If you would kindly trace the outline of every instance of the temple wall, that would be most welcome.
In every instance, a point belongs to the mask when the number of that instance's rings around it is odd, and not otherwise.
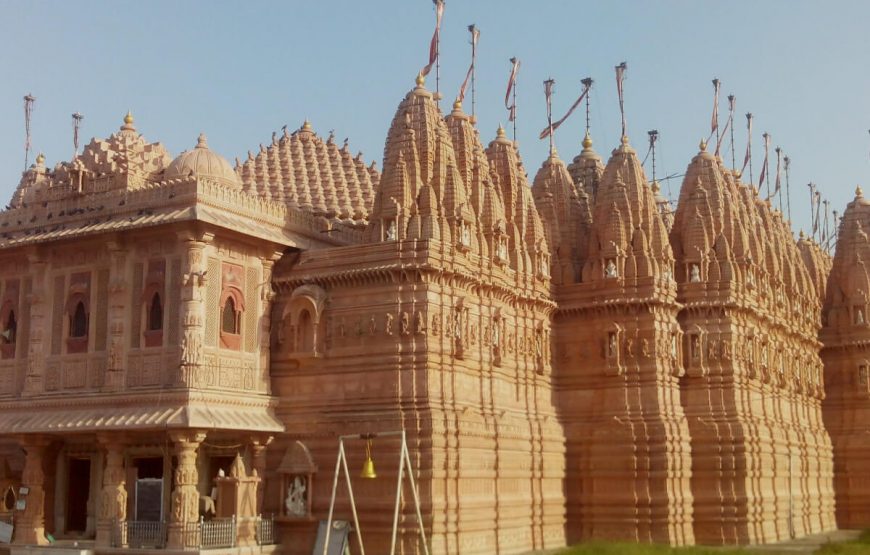
[[[326,518],[339,435],[406,429],[411,455],[433,553],[516,553],[564,545],[564,444],[549,388],[549,315],[544,305],[522,304],[502,293],[476,289],[473,282],[440,278],[411,270],[401,274],[390,272],[370,280],[311,280],[309,284],[283,291],[275,302],[279,332],[273,352],[273,385],[280,400],[277,412],[288,429],[272,449],[282,451],[296,439],[306,444],[318,466],[312,509],[317,518]],[[366,481],[357,477],[363,461],[363,442],[351,441],[346,444],[366,550],[388,550],[399,452],[396,439],[374,439],[373,454],[379,479]],[[407,490],[401,516],[401,542],[411,552],[417,544],[413,505]],[[298,327],[308,309],[314,310],[314,344],[303,344],[310,336]],[[339,488],[336,518],[351,519],[344,483]]]

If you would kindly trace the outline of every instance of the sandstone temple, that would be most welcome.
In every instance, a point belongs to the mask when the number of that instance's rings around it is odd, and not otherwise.
[[[834,259],[807,237],[794,238],[789,222],[703,144],[688,165],[675,207],[648,180],[628,136],[606,157],[599,156],[588,133],[577,156],[566,162],[554,150],[530,179],[516,145],[501,128],[486,142],[458,101],[445,116],[421,77],[399,105],[387,135],[381,169],[304,125],[276,136],[234,166],[209,148],[205,135],[176,157],[140,133],[130,113],[107,139],[94,139],[73,159],[50,166],[41,154],[25,173],[0,221],[0,520],[15,527],[9,550],[76,543],[94,552],[228,549],[310,555],[336,485],[335,519],[352,522],[351,491],[368,553],[389,553],[402,443],[377,433],[404,430],[430,554],[519,554],[591,539],[621,539],[677,545],[768,543],[833,529],[870,527],[870,202],[860,191],[845,211]],[[408,484],[398,504],[398,553],[424,553]],[[352,490],[336,474],[339,436],[354,436],[344,443]],[[377,466],[375,480],[358,476],[368,454]]]

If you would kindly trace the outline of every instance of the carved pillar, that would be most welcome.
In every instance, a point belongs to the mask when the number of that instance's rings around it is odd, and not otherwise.
[[[266,258],[261,258],[262,272],[261,301],[262,305],[260,326],[259,359],[260,366],[258,370],[259,384],[258,390],[271,394],[271,381],[269,372],[271,345],[271,309],[276,295],[272,288],[272,272],[275,262],[282,256],[282,252],[275,252]]]
[[[45,537],[45,510],[44,503],[45,495],[44,486],[43,457],[49,439],[39,436],[27,436],[22,441],[22,446],[26,453],[21,486],[30,490],[23,498],[26,502],[26,507],[16,515],[15,534],[13,543],[28,545],[44,545],[48,543]]]
[[[121,248],[119,243],[111,241],[108,246],[111,260],[109,288],[109,322],[108,355],[106,376],[103,391],[118,391],[124,388],[128,341],[124,341],[125,325],[127,318],[128,285],[127,266],[127,251]],[[131,306],[130,311],[136,310],[137,306]]]
[[[184,242],[186,255],[185,268],[182,273],[181,316],[182,331],[181,350],[181,372],[179,378],[182,386],[197,387],[201,370],[203,345],[205,338],[205,310],[204,299],[208,279],[206,275],[207,267],[204,250],[213,238],[213,234],[179,233],[179,239]]]
[[[257,486],[257,499],[256,510],[257,514],[262,514],[263,510],[265,487],[266,455],[266,449],[273,439],[272,435],[265,438],[256,437],[251,439],[251,452],[252,468],[260,479],[260,481]]]
[[[198,538],[190,537],[185,532],[193,527],[189,526],[198,522],[199,510],[199,493],[196,486],[198,482],[197,459],[197,449],[206,436],[205,432],[185,431],[183,432],[173,432],[170,436],[174,444],[175,454],[177,458],[177,466],[174,477],[174,488],[171,499],[171,514],[168,535],[168,548],[174,548],[179,549],[185,547],[185,543],[198,542]]]
[[[96,546],[101,547],[112,547],[112,534],[114,523],[126,520],[127,496],[124,462],[124,444],[120,437],[107,435],[101,435],[97,438],[105,450],[105,467],[103,475],[103,487],[100,495],[96,537]]]
[[[32,287],[31,292],[26,301],[30,306],[30,338],[28,348],[27,368],[23,388],[23,396],[39,395],[44,389],[44,358],[46,338],[49,332],[48,323],[50,319],[45,317],[48,310],[46,300],[47,286],[46,282],[48,278],[47,263],[38,254],[32,253],[28,255],[32,280]]]

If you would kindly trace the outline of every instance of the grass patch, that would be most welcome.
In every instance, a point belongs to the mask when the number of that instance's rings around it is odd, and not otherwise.
[[[753,552],[744,549],[736,548],[708,547],[703,546],[683,547],[674,547],[652,544],[643,544],[624,542],[588,542],[568,548],[553,555],[681,555],[749,555]]]
[[[865,530],[858,539],[849,542],[830,544],[825,545],[815,553],[821,555],[863,555],[870,554],[870,530]]]

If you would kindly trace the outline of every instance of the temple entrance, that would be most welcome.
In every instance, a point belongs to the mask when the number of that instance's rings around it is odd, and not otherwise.
[[[90,485],[91,460],[83,458],[70,458],[68,466],[68,489],[66,513],[66,532],[83,534],[87,529],[88,505]]]
[[[163,520],[163,457],[150,457],[133,459],[136,470],[136,479],[134,491],[134,511],[133,520],[158,522]]]

